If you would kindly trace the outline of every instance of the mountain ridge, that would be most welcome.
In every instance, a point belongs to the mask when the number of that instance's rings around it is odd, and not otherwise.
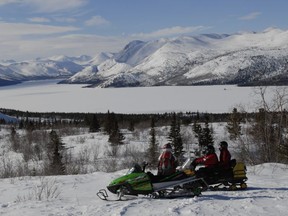
[[[270,28],[260,32],[245,32],[233,34],[205,34],[193,36],[183,36],[172,38],[163,38],[156,40],[146,42],[137,40],[130,42],[121,50],[117,53],[102,53],[94,57],[85,56],[75,57],[54,57],[19,63],[10,61],[4,65],[0,65],[0,80],[20,81],[42,76],[49,78],[62,77],[65,79],[60,83],[77,83],[86,84],[92,87],[123,87],[179,85],[204,85],[233,84],[245,86],[246,85],[288,85],[288,31],[274,28]],[[1,76],[5,73],[5,77]]]

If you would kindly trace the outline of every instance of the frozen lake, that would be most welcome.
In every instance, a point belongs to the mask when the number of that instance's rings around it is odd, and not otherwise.
[[[0,108],[9,108],[24,111],[47,112],[100,112],[105,113],[108,111],[118,113],[155,113],[187,111],[196,112],[209,112],[216,113],[231,112],[232,108],[242,106],[245,110],[250,111],[255,109],[255,103],[258,99],[259,95],[255,94],[255,88],[251,87],[239,87],[231,85],[211,86],[190,86],[158,87],[117,88],[110,88],[106,89],[96,88],[81,88],[85,85],[74,85],[57,84],[58,80],[46,80],[44,81],[31,81],[12,86],[0,87]]]

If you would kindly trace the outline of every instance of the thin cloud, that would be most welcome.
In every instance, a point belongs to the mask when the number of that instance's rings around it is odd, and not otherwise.
[[[35,58],[35,52],[37,55],[37,57],[47,57],[55,55],[55,53],[60,53],[63,55],[74,56],[78,56],[80,53],[93,56],[103,51],[108,52],[116,52],[123,48],[130,40],[126,38],[116,37],[112,37],[92,35],[78,34],[69,34],[55,37],[51,37],[37,38],[22,40],[18,38],[14,38],[13,40],[5,40],[1,41],[1,36],[0,38],[0,42],[2,45],[2,58],[5,59],[23,60],[23,55],[27,59],[31,59]]]
[[[149,38],[153,38],[169,36],[185,34],[204,30],[204,29],[208,29],[210,27],[199,26],[183,27],[179,26],[175,26],[175,27],[161,29],[150,33],[143,33],[133,34],[132,37],[138,37]]]
[[[0,6],[3,5],[11,4],[16,3],[20,5],[29,6],[34,8],[39,12],[45,12],[47,13],[52,12],[56,12],[66,10],[76,9],[83,6],[87,4],[88,0],[60,0],[62,1],[56,0],[46,0],[48,1],[42,0],[0,0]]]
[[[3,5],[15,3],[21,3],[21,0],[0,0],[0,6]]]
[[[88,26],[94,26],[105,25],[110,23],[109,21],[100,16],[93,16],[93,17],[85,22],[85,25]]]
[[[37,9],[38,11],[43,12],[55,12],[60,11],[73,9],[81,7],[87,4],[87,0],[61,0],[59,3],[59,0],[51,0],[47,1],[39,0],[26,0],[27,3],[30,4],[34,5]]]
[[[1,36],[2,37],[6,35],[15,36],[35,35],[46,35],[60,33],[64,33],[79,30],[78,28],[70,26],[62,27],[64,26],[56,26],[48,25],[34,24],[18,23],[14,23],[0,22]]]
[[[65,17],[59,17],[55,18],[55,17],[52,19],[58,22],[72,23],[78,21],[74,18],[70,18],[72,17],[69,18]]]
[[[29,21],[39,23],[46,23],[51,22],[51,20],[47,18],[41,17],[31,17],[33,18],[28,18]]]
[[[239,18],[241,20],[253,20],[257,18],[257,17],[261,15],[261,13],[259,12],[253,12],[251,13],[246,15]]]

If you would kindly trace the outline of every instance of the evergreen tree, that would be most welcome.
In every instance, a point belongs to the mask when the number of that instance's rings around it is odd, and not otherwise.
[[[203,129],[202,126],[196,121],[194,122],[193,127],[193,131],[195,134],[195,136],[198,140],[199,150],[198,154],[199,156],[201,151],[202,153],[202,149],[208,145],[212,145],[214,144],[213,133],[212,129],[209,128],[209,119],[207,115],[205,118],[205,126]]]
[[[109,140],[108,141],[112,144],[110,145],[115,146],[123,144],[123,141],[125,138],[121,132],[120,131],[118,125],[118,123],[115,119],[113,126],[110,131],[109,138]]]
[[[205,126],[202,131],[201,142],[202,146],[204,146],[213,145],[214,143],[214,139],[212,133],[213,133],[212,129],[210,129],[208,121],[208,118],[205,122]]]
[[[146,153],[146,156],[148,160],[152,167],[157,167],[159,154],[158,149],[158,144],[156,140],[155,127],[155,121],[153,117],[151,120],[150,138],[149,141],[149,147]]]
[[[89,131],[92,132],[99,132],[100,130],[100,125],[98,120],[96,114],[93,114],[91,121],[90,119],[90,124]]]
[[[168,139],[174,148],[175,138],[176,140],[177,120],[176,113],[173,113],[171,122],[170,129],[168,137]]]
[[[130,119],[129,124],[128,130],[132,132],[135,130],[134,126],[134,122],[135,121],[131,120]]]
[[[15,127],[11,127],[11,146],[13,150],[13,151],[17,152],[18,151],[20,147],[19,136],[17,134]]]
[[[181,160],[184,158],[182,157],[184,152],[183,149],[183,142],[181,134],[181,126],[180,121],[178,118],[176,130],[175,136],[176,134],[174,148],[174,153],[176,157],[180,163],[185,162]]]
[[[182,157],[183,151],[183,143],[181,135],[180,120],[176,113],[173,113],[170,129],[170,131],[168,137],[169,140],[173,147],[175,157],[179,159],[180,159],[181,155]]]
[[[49,161],[49,171],[48,171],[50,175],[64,175],[65,173],[65,166],[63,162],[62,161],[62,153],[64,149],[64,145],[56,132],[57,131],[52,130],[50,133],[50,141],[48,144],[48,149],[47,153]]]
[[[231,115],[229,117],[226,128],[227,128],[228,132],[230,135],[230,139],[235,140],[241,135],[241,127],[242,117],[240,113],[238,112],[236,108],[234,108]]]
[[[115,122],[117,122],[118,125],[118,123],[115,115],[112,111],[112,113],[109,112],[109,109],[106,115],[104,126],[104,131],[108,134],[110,134],[115,126]]]

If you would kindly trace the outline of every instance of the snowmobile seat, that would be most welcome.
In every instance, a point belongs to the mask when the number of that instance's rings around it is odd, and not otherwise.
[[[219,178],[224,179],[222,178],[226,179],[229,178],[233,178],[233,169],[235,166],[237,162],[236,163],[236,159],[232,159],[231,161],[230,159],[229,168],[225,168],[220,166],[217,167],[217,171]]]
[[[147,174],[149,177],[151,181],[151,183],[157,183],[166,178],[168,176],[158,175],[154,175],[153,173],[149,172],[147,172]]]
[[[231,159],[230,162],[230,167],[233,168],[234,168],[237,162],[236,159]]]
[[[173,174],[168,176],[162,175],[154,175],[153,173],[149,172],[147,172],[147,174],[149,177],[151,181],[151,183],[155,183],[162,182],[170,181],[181,180],[186,178],[190,176],[185,173],[186,172],[181,171],[177,171],[177,172]]]

